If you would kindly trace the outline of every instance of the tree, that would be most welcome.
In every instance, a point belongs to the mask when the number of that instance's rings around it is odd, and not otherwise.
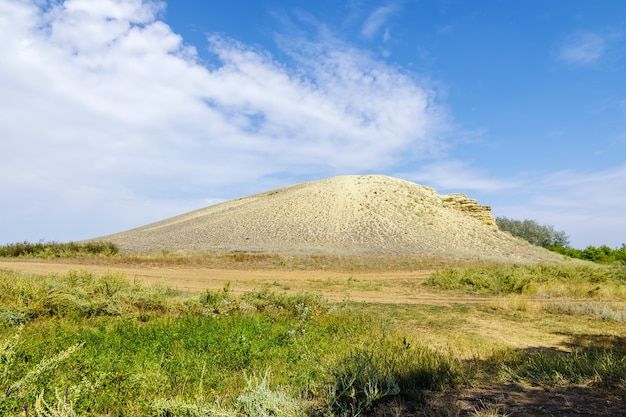
[[[555,231],[552,225],[539,225],[536,221],[527,219],[522,221],[518,220],[510,219],[506,217],[496,217],[496,224],[500,230],[508,232],[514,236],[521,238],[535,245],[547,248],[548,247],[558,246],[565,247],[569,245],[569,237],[562,231]]]

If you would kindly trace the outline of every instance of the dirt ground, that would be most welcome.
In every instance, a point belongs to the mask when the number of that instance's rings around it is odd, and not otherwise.
[[[448,292],[427,289],[421,285],[434,270],[379,272],[346,272],[311,270],[217,269],[204,267],[172,266],[151,267],[131,265],[104,265],[33,260],[8,260],[0,260],[0,268],[40,274],[65,273],[71,270],[87,270],[96,274],[113,273],[123,273],[130,281],[137,281],[147,284],[161,284],[178,290],[198,293],[207,289],[222,289],[226,283],[230,283],[230,289],[237,294],[269,286],[292,292],[310,291],[323,294],[330,301],[341,301],[349,297],[350,301],[384,303],[444,305],[486,301],[485,297],[456,296]]]

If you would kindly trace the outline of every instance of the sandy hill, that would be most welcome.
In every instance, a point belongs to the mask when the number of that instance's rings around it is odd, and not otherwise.
[[[116,243],[123,252],[145,253],[162,251],[205,252],[246,251],[296,254],[375,255],[442,257],[467,260],[488,260],[518,262],[549,262],[561,260],[560,256],[499,231],[488,207],[482,206],[461,194],[439,195],[434,189],[407,181],[382,175],[364,175],[360,176],[343,176],[299,184],[219,204],[127,231],[99,238]]]

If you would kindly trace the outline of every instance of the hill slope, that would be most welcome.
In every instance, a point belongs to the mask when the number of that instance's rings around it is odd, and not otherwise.
[[[459,195],[441,196],[434,189],[396,178],[379,175],[343,176],[299,184],[219,204],[127,231],[99,238],[116,243],[123,252],[138,253],[158,252],[162,250],[192,252],[254,251],[299,254],[370,255],[440,257],[469,260],[486,260],[520,262],[552,262],[560,260],[560,256],[499,231],[495,225],[487,207],[470,204]]]

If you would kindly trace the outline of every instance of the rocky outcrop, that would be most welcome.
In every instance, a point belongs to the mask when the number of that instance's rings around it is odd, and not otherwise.
[[[491,206],[479,205],[477,200],[469,198],[464,193],[451,193],[453,194],[443,195],[441,197],[445,206],[452,207],[462,212],[464,212],[490,226],[497,228],[495,219],[491,213]]]

